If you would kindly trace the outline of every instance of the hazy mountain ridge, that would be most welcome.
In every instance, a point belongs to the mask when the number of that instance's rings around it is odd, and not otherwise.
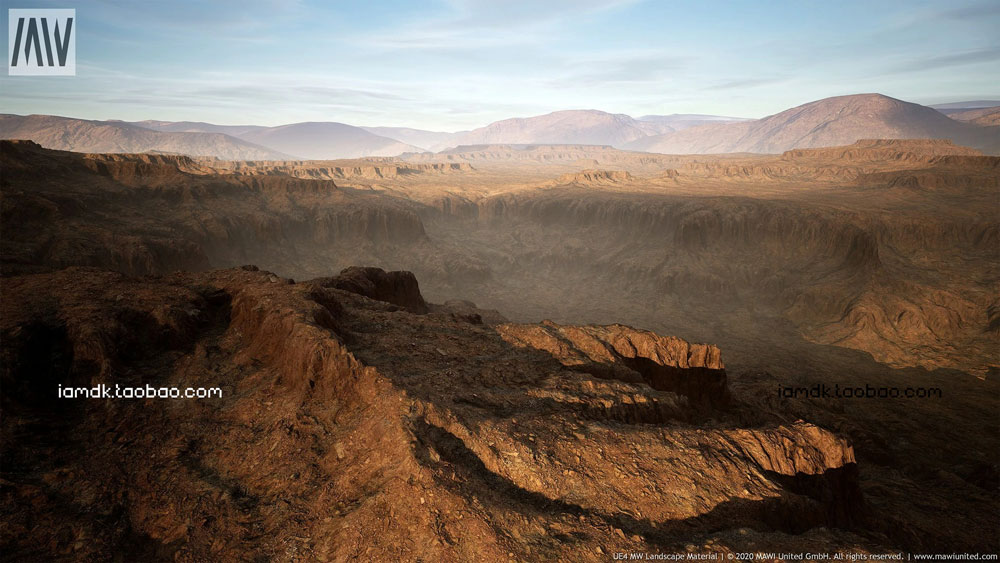
[[[195,156],[212,156],[229,160],[268,160],[289,158],[287,154],[219,132],[185,132],[159,131],[120,121],[94,121],[56,116],[36,115],[23,116],[4,114],[0,116],[0,139],[28,139],[52,149],[94,153],[125,153],[162,152],[184,154]]]
[[[469,131],[449,132],[432,131],[403,127],[361,127],[371,133],[436,152],[454,146],[457,140]]]
[[[578,144],[619,146],[637,139],[671,130],[669,126],[665,127],[659,123],[639,121],[625,114],[612,114],[595,110],[565,110],[534,117],[505,119],[471,131],[459,139],[458,145],[509,144]]]
[[[372,156],[395,156],[404,152],[424,152],[424,148],[371,132],[363,128],[335,122],[305,122],[272,127],[248,125],[229,126],[200,122],[175,122],[146,120],[134,124],[159,131],[206,133],[222,133],[267,146],[284,153],[303,159],[318,160],[340,158],[354,158]]]
[[[983,126],[996,126],[1000,125],[1000,106],[993,106],[995,107],[980,108],[958,111],[947,114],[950,118],[960,121],[967,122]]]
[[[370,133],[361,128],[334,122],[305,122],[250,131],[242,135],[244,139],[280,150],[307,159],[354,158],[365,156],[393,156],[406,152],[422,152],[422,148]]]
[[[266,128],[264,126],[248,125],[219,125],[203,122],[198,122],[186,121],[176,122],[152,120],[144,120],[130,123],[144,128],[167,132],[219,133],[235,136],[239,136],[250,131]]]
[[[421,130],[402,127],[362,127],[367,131],[428,149],[435,152],[464,145],[507,144],[555,144],[620,145],[623,139],[630,139],[676,131],[699,125],[713,123],[745,121],[750,119],[732,117],[696,114],[647,115],[637,118],[622,114],[613,114],[596,110],[565,110],[537,116],[505,119],[471,131],[461,131],[452,133]]]
[[[1000,130],[956,121],[931,108],[876,94],[862,94],[829,98],[805,104],[755,121],[693,127],[682,131],[638,139],[624,146],[629,149],[666,153],[777,153],[797,148],[813,148],[851,144],[859,139],[878,138],[923,138],[950,139],[958,143],[994,153],[1000,150]]]
[[[1000,100],[971,100],[967,101],[963,101],[950,103],[936,104],[927,105],[940,112],[950,116],[952,114],[974,109],[980,109],[1000,106]]]
[[[671,128],[674,132],[701,125],[716,124],[731,122],[737,122],[754,121],[750,118],[709,115],[703,114],[671,114],[669,115],[645,115],[635,119],[644,122],[656,123],[662,126]]]
[[[29,139],[49,148],[87,152],[171,152],[233,160],[321,160],[370,157],[393,157],[408,153],[438,152],[460,146],[513,145],[589,145],[667,154],[749,153],[778,153],[795,149],[849,145],[861,139],[946,139],[993,154],[1000,154],[999,112],[985,100],[944,105],[936,109],[876,94],[861,94],[820,99],[758,120],[701,114],[645,115],[639,118],[595,110],[565,110],[537,116],[504,119],[470,131],[444,132],[402,127],[359,127],[337,122],[305,122],[271,127],[252,125],[220,125],[202,122],[141,121],[137,122],[83,120],[51,116],[5,116],[0,125],[0,137]]]

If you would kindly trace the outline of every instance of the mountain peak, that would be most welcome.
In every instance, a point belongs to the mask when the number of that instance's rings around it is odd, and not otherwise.
[[[958,122],[933,109],[877,93],[831,97],[804,104],[755,121],[706,126],[644,138],[628,144],[626,148],[665,153],[778,153],[797,148],[813,148],[849,145],[860,139],[951,139],[957,143],[990,152],[1000,151],[1000,135],[987,128]]]
[[[563,110],[531,117],[502,120],[471,131],[459,138],[456,144],[463,145],[510,144],[551,144],[620,145],[658,132],[653,124],[640,122],[624,114],[613,114],[598,110],[584,109],[582,110]]]
[[[830,97],[803,104],[764,118],[760,121],[783,115],[805,112],[831,112],[831,117],[834,117],[835,112],[877,112],[900,111],[905,109],[935,111],[928,108],[877,93],[860,94]]]

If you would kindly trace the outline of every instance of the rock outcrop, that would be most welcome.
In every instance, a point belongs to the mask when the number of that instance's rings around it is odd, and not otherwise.
[[[628,171],[604,170],[587,169],[580,172],[565,174],[560,176],[555,182],[556,185],[576,184],[581,185],[601,185],[627,183],[633,181],[633,177]]]
[[[735,531],[752,527],[789,551],[815,545],[816,537],[873,551],[884,547],[859,533],[868,516],[859,491],[853,451],[846,441],[809,423],[777,424],[765,417],[741,429],[738,415],[707,426],[662,416],[684,406],[679,394],[638,383],[595,377],[541,350],[510,346],[494,329],[443,313],[417,314],[322,281],[293,283],[253,267],[140,280],[89,268],[6,279],[2,321],[4,477],[0,508],[5,520],[4,553],[13,558],[166,559],[185,561],[297,557],[314,560],[374,559],[569,558],[599,561],[601,550],[671,551],[694,542],[728,552],[749,548]],[[720,365],[717,350],[622,327],[562,327],[561,334],[576,335],[582,351],[631,359],[645,355],[681,370]],[[144,388],[219,389],[222,393],[201,399],[97,399],[60,397],[55,390],[98,385]],[[407,274],[358,267],[341,274],[340,280],[411,280]]]
[[[324,279],[318,283],[323,286],[352,292],[373,299],[397,305],[415,313],[428,313],[428,307],[419,290],[418,282],[412,273],[399,271],[387,272],[379,268],[367,267],[351,267],[344,270],[336,277]]]
[[[590,373],[633,382],[643,382],[655,389],[674,392],[688,398],[693,404],[720,407],[725,406],[729,400],[725,371],[719,348],[709,345],[688,343],[678,338],[662,336],[621,325],[581,327],[562,326],[546,321],[539,325],[500,325],[497,330],[504,339],[519,346],[535,348],[550,353],[564,365],[581,369]]]
[[[374,159],[353,161],[314,161],[260,162],[250,161],[209,163],[216,169],[240,175],[285,175],[299,178],[325,180],[352,179],[378,180],[383,179],[392,179],[413,174],[443,174],[467,172],[473,170],[470,164],[463,162],[437,163],[411,163],[387,162],[378,162]]]
[[[223,175],[187,157],[148,155],[86,155],[44,150],[36,145],[4,141],[0,145],[0,159],[4,167],[4,223],[18,228],[6,230],[2,243],[5,274],[78,265],[105,267],[133,274],[163,273],[178,269],[203,270],[214,265],[232,266],[249,262],[279,263],[298,259],[302,252],[311,256],[365,252],[374,258],[376,247],[426,240],[423,224],[413,205],[398,199],[339,188],[332,180],[311,180],[282,175]]]

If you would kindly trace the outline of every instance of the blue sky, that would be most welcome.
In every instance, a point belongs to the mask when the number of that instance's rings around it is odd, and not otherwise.
[[[358,125],[391,125],[443,130],[469,129],[506,117],[535,115],[561,109],[596,109],[629,115],[691,113],[760,117],[824,97],[874,91],[921,104],[1000,97],[1000,1],[778,1],[688,2],[617,0],[488,1],[452,0],[442,2],[180,1],[109,0],[100,2],[3,0],[1,28],[7,45],[7,8],[75,8],[77,12],[77,77],[0,77],[0,112],[53,114],[96,119],[160,119],[272,125],[303,121],[336,121]]]

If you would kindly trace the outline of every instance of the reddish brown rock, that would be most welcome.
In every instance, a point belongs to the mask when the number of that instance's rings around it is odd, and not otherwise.
[[[838,540],[880,549],[854,531],[865,509],[852,501],[858,490],[852,450],[843,440],[811,425],[740,428],[684,423],[679,395],[643,384],[592,376],[556,353],[510,345],[501,335],[532,327],[509,324],[499,330],[440,311],[417,315],[390,303],[331,286],[330,281],[276,284],[272,273],[248,268],[140,279],[89,268],[6,279],[2,317],[4,480],[0,503],[5,525],[3,553],[16,558],[42,557],[201,560],[300,557],[314,561],[356,558],[462,560],[472,557],[538,559],[589,558],[598,550],[672,551],[692,541],[713,541],[723,551],[749,547],[735,536],[718,543],[718,531],[745,528],[812,534],[822,526]],[[539,325],[540,332],[566,342],[577,358],[649,359],[680,369],[722,369],[717,350],[620,326],[604,327]],[[98,381],[118,385],[222,388],[222,397],[202,400],[59,399],[54,386],[88,385]],[[361,268],[347,271],[342,279],[376,281],[412,277]],[[789,551],[810,541],[778,533],[767,536]],[[39,357],[53,359],[39,371]]]
[[[349,291],[369,298],[394,304],[416,313],[425,313],[429,310],[420,292],[418,283],[414,275],[410,272],[397,271],[387,272],[379,268],[369,267],[353,267],[343,270],[337,277],[320,280],[321,286]]]
[[[610,376],[630,381],[642,381],[655,389],[674,392],[686,396],[694,403],[718,407],[724,406],[729,402],[726,375],[718,347],[702,344],[690,344],[676,337],[667,337],[621,325],[574,327],[545,322],[539,325],[500,325],[497,330],[508,342],[547,351],[568,367],[579,366],[583,369],[599,373],[602,367]]]

